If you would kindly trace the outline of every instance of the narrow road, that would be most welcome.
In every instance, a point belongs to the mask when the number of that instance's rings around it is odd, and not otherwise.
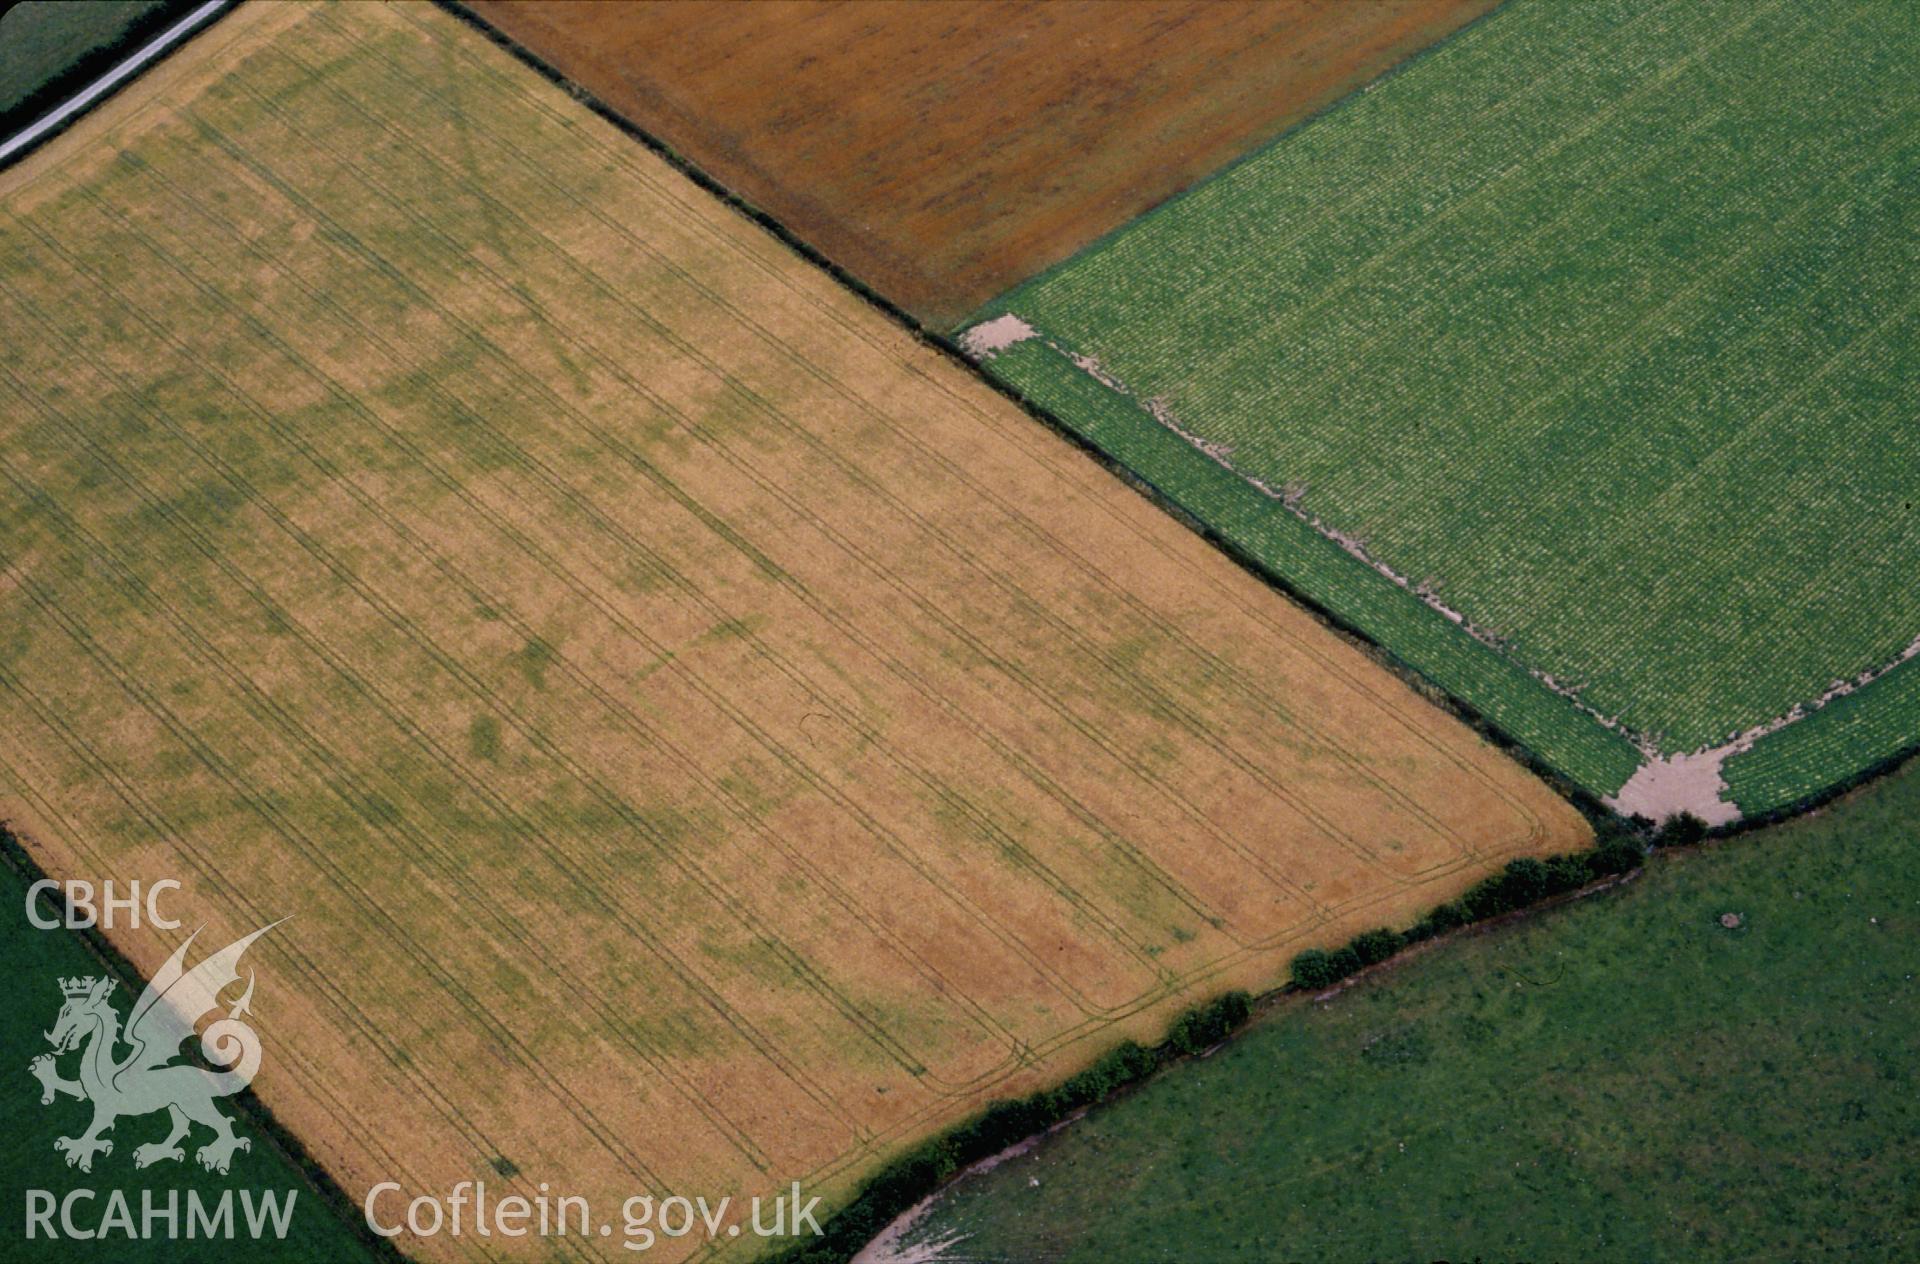
[[[207,0],[67,101],[18,133],[0,143],[0,167],[4,166],[81,112],[227,7],[229,0]]]

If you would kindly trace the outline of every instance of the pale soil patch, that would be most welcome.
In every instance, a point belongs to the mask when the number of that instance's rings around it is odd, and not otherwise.
[[[975,325],[962,334],[959,340],[961,348],[971,357],[977,360],[984,360],[1035,335],[1035,329],[1016,315],[1009,313]]]
[[[1852,694],[1920,654],[1920,636],[1902,651],[1888,662],[1848,680],[1837,681],[1812,702],[1799,704],[1783,715],[1744,731],[1728,743],[1685,754],[1649,758],[1617,795],[1606,800],[1609,807],[1628,815],[1642,815],[1658,821],[1687,812],[1714,826],[1741,820],[1740,808],[1722,798],[1728,788],[1721,773],[1726,760],[1750,749],[1761,739],[1802,720],[1837,699]]]
[[[1641,815],[1657,822],[1690,812],[1709,825],[1724,825],[1740,819],[1739,809],[1721,797],[1727,786],[1722,776],[1722,764],[1733,749],[1725,747],[1701,752],[1653,758],[1641,766],[1616,795],[1606,800],[1608,806],[1625,815]]]

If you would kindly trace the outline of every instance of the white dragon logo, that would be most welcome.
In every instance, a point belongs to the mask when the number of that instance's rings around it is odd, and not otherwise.
[[[82,1136],[58,1138],[53,1144],[71,1166],[91,1172],[94,1155],[112,1152],[112,1142],[103,1136],[119,1117],[143,1115],[166,1109],[172,1117],[167,1138],[134,1149],[135,1167],[185,1159],[180,1143],[195,1122],[211,1128],[217,1136],[195,1152],[202,1167],[226,1175],[235,1150],[250,1150],[250,1140],[235,1135],[231,1119],[214,1108],[214,1099],[238,1092],[251,1082],[261,1063],[259,1037],[243,1019],[251,1002],[255,983],[250,969],[245,990],[224,1017],[208,1025],[201,1037],[201,1052],[217,1070],[177,1061],[199,1018],[222,1007],[217,994],[240,979],[235,967],[246,949],[277,922],[249,934],[187,970],[182,965],[198,929],[172,954],[134,1003],[122,1037],[119,1017],[107,1000],[116,985],[110,977],[61,978],[65,1001],[52,1031],[45,1033],[55,1052],[34,1057],[29,1068],[42,1085],[42,1105],[51,1104],[58,1094],[92,1102],[94,1120]],[[63,1079],[55,1059],[83,1045],[77,1079]],[[118,1056],[123,1041],[132,1051]]]

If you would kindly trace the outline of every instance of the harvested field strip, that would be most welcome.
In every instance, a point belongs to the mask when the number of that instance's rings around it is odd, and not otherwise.
[[[1149,1036],[1197,993],[1271,981],[1295,949],[1414,915],[1513,855],[1579,848],[1585,825],[1532,778],[987,389],[444,13],[423,9],[249,6],[0,182],[0,320],[38,335],[0,346],[0,609],[5,808],[51,873],[182,878],[216,933],[299,915],[264,965],[290,1004],[262,1021],[278,1060],[255,1088],[354,1196],[388,1178],[425,1192],[480,1174],[524,1194],[543,1181],[613,1207],[628,1193],[764,1194],[796,1178],[832,1198],[880,1157],[1001,1095],[1055,1080],[1122,1035]],[[408,1249],[455,1258],[476,1244],[442,1237]],[[141,967],[172,945],[128,940]],[[580,1257],[617,1258],[601,1241],[572,1241]]]
[[[1059,414],[1088,433],[1126,411],[1166,436],[1133,441],[1147,482],[1172,482],[1164,463],[1209,460],[1234,476],[1181,503],[1256,557],[1275,553],[1251,524],[1288,510],[1422,599],[1379,613],[1284,558],[1267,564],[1359,627],[1597,794],[1621,790],[1620,742],[1578,728],[1618,726],[1645,762],[1791,741],[1803,774],[1743,775],[1744,789],[1676,805],[1707,814],[1770,811],[1845,779],[1920,734],[1920,720],[1894,688],[1868,684],[1850,711],[1887,699],[1886,737],[1859,751],[1788,734],[1835,681],[1856,681],[1895,662],[1920,629],[1911,571],[1920,456],[1898,418],[1912,411],[1913,257],[1899,214],[1915,181],[1920,102],[1905,68],[1920,51],[1903,7],[1891,4],[1558,6],[1517,0],[1396,75],[981,311],[977,328],[1016,318],[1032,337],[983,353],[991,370],[1024,391],[1061,393],[1050,348],[1124,393],[1097,423]],[[1433,666],[1423,644],[1448,633],[1479,638],[1539,682],[1529,695]]]

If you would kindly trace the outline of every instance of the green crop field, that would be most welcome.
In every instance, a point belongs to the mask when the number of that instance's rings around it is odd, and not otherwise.
[[[1005,1261],[1510,1260],[1911,1259],[1920,1247],[1920,1195],[1910,1149],[1920,1118],[1911,1053],[1920,1041],[1920,863],[1911,824],[1920,817],[1920,764],[1817,815],[1700,851],[1658,855],[1631,886],[1431,953],[1323,1004],[1286,1006],[1210,1057],[1178,1068],[983,1176],[967,1179],[914,1228],[907,1244],[947,1243],[927,1260]]]
[[[1913,203],[1920,181],[1920,25],[1906,3],[1551,3],[1517,0],[1404,69],[981,311],[975,322],[1006,317],[999,348],[973,340],[989,370],[1050,409],[1278,575],[1348,620],[1592,791],[1613,795],[1644,760],[1699,752],[1747,813],[1812,794],[1920,740],[1920,695],[1894,672],[1847,697],[1851,719],[1826,720],[1817,704],[1839,682],[1861,683],[1913,653],[1920,628],[1920,441]]]

